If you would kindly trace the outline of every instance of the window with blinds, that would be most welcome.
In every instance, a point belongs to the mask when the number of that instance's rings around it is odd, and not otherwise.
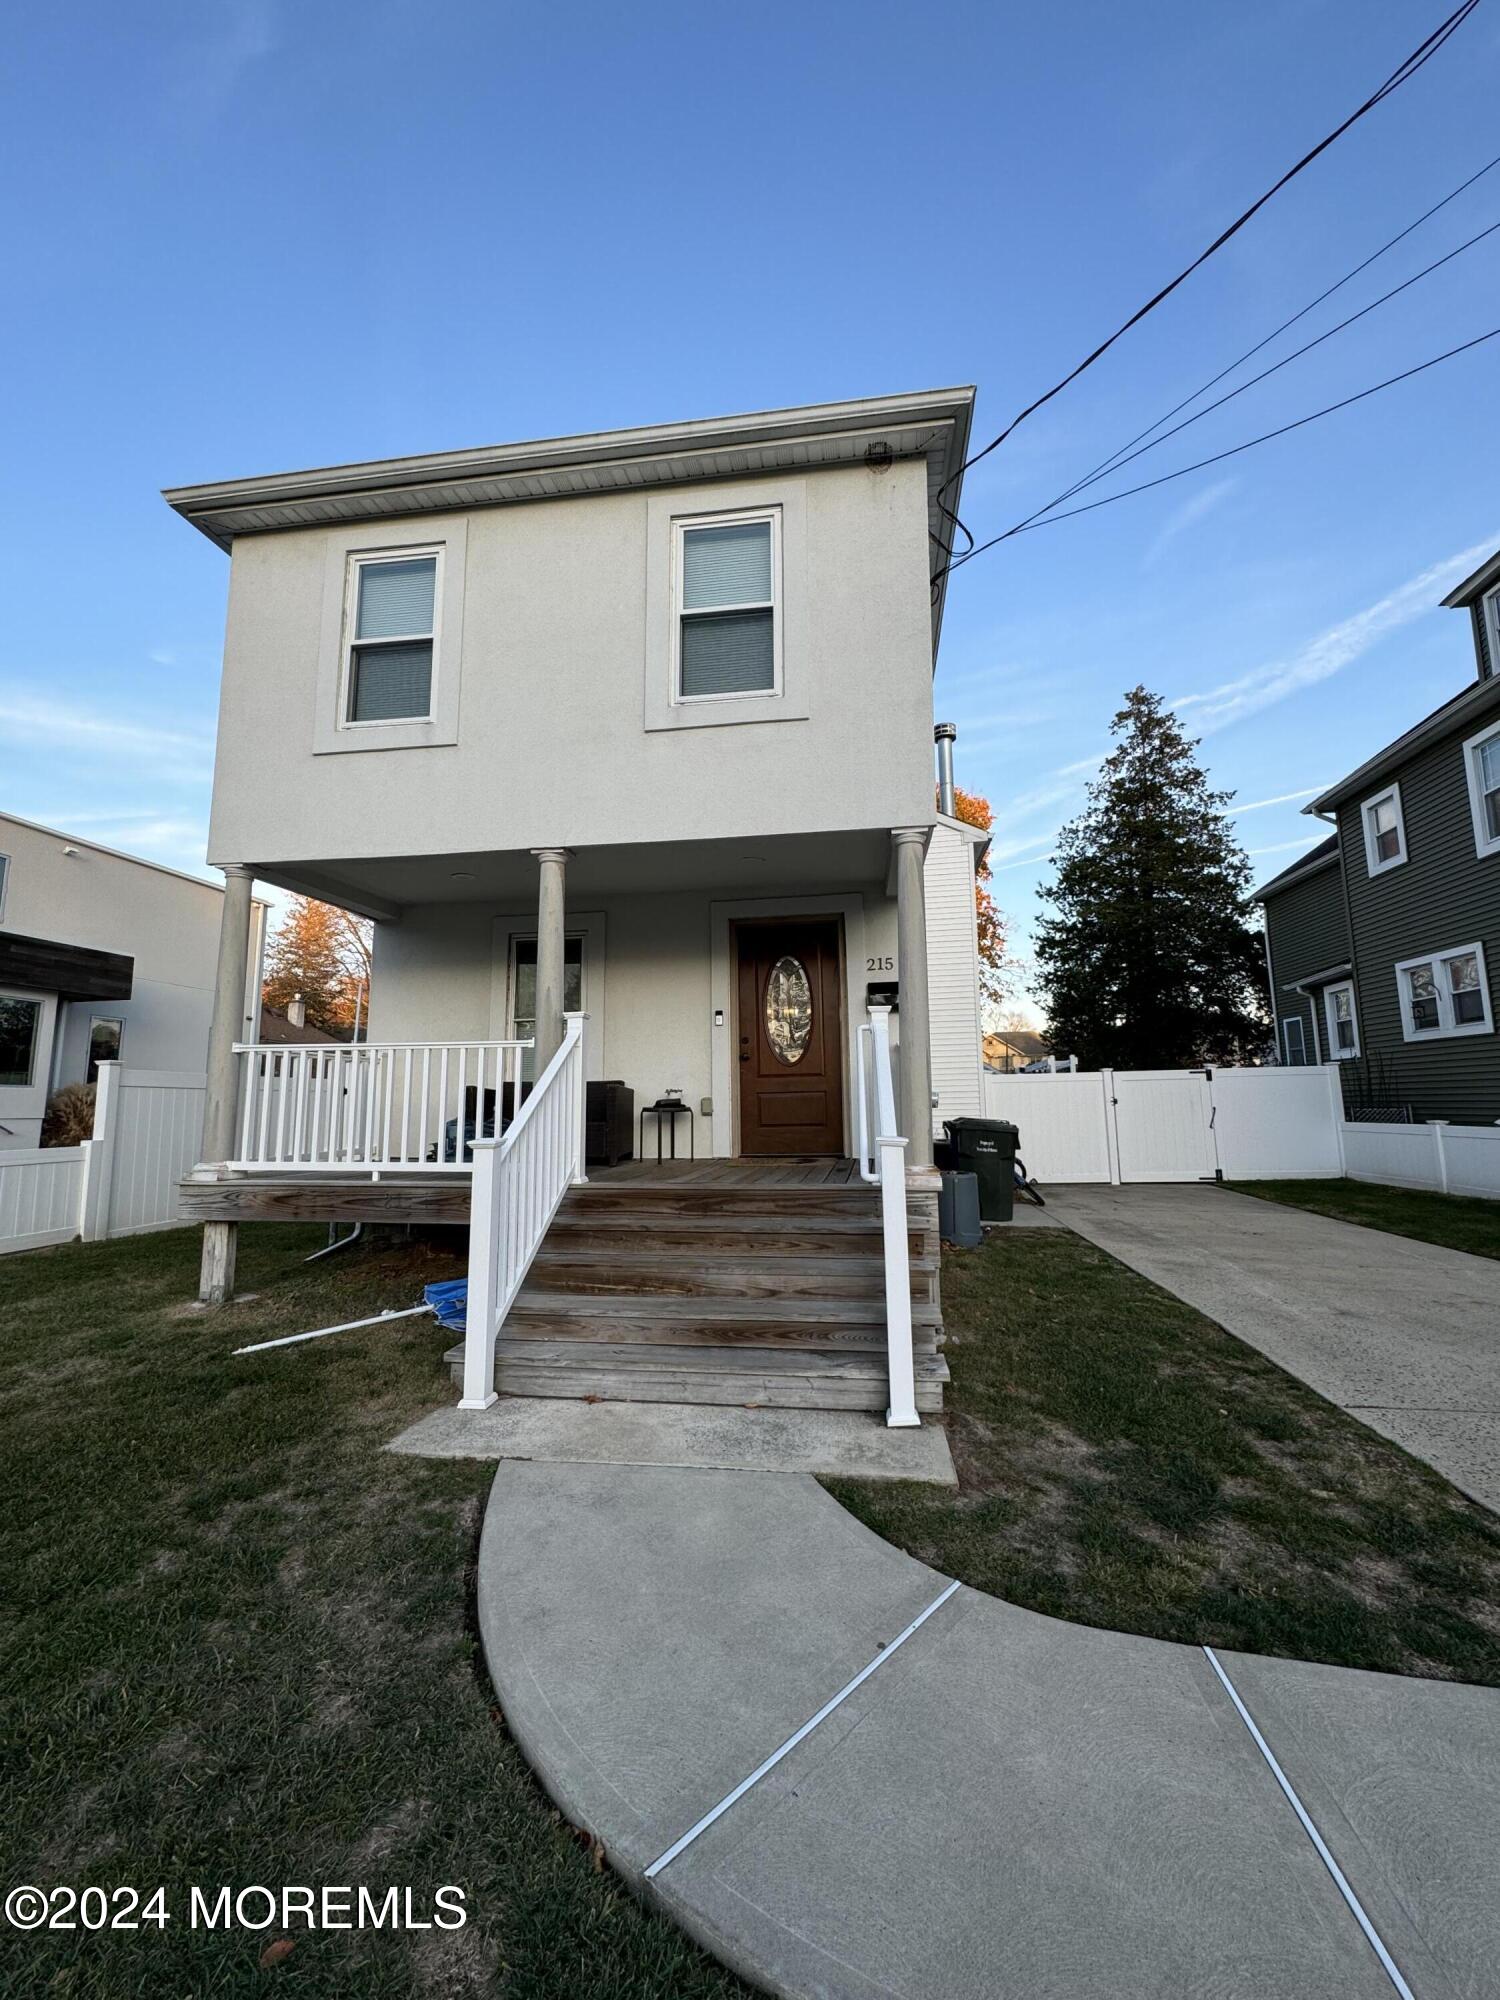
[[[778,684],[778,553],[774,513],[677,524],[677,700],[689,701],[774,693]]]
[[[348,659],[346,720],[353,723],[427,719],[431,712],[438,557],[434,551],[411,557],[354,558]]]

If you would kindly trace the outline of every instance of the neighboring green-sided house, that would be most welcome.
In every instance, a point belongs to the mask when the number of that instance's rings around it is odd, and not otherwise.
[[[1473,1124],[1500,1123],[1500,1038],[1495,1034],[1500,975],[1500,556],[1499,552],[1442,601],[1470,611],[1478,670],[1474,682],[1314,800],[1306,810],[1332,823],[1336,832],[1256,892],[1265,910],[1268,969],[1282,1062],[1346,1061],[1345,1098],[1351,1109]]]

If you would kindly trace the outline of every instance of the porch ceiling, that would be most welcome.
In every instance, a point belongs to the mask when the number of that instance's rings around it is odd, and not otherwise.
[[[572,850],[567,875],[568,903],[578,906],[591,898],[618,894],[708,891],[718,897],[814,893],[831,887],[886,883],[890,851],[890,829],[871,828],[752,838],[591,846]],[[257,879],[386,919],[398,917],[402,906],[442,903],[527,907],[537,894],[537,863],[529,850],[255,864]]]

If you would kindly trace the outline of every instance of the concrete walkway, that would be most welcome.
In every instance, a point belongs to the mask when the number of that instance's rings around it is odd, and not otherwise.
[[[1500,1872],[1491,1809],[1500,1784],[1500,1695],[1484,1690],[1225,1654],[1220,1663],[1284,1769],[1395,1970],[1385,1968],[1204,1651],[1063,1624],[959,1588],[873,1536],[805,1476],[504,1462],[484,1522],[477,1595],[485,1654],[508,1724],[562,1811],[601,1838],[612,1866],[745,1977],[777,1993],[829,2000],[1311,2000],[1385,2000],[1405,1990],[1423,2000],[1493,1997],[1500,1954]],[[800,1731],[800,1740],[746,1789],[746,1782]],[[868,1676],[820,1721],[819,1712],[862,1673]],[[683,1838],[728,1798],[734,1801],[684,1846]]]
[[[1500,1512],[1500,1263],[1204,1185],[1127,1187],[1073,1186],[1048,1192],[1049,1210],[1078,1233],[1197,1308],[1328,1398],[1432,1465],[1461,1490]]]

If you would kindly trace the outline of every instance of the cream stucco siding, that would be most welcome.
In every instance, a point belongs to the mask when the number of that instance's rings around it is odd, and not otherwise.
[[[460,677],[456,743],[318,754],[320,692],[330,671],[327,598],[346,551],[381,547],[380,522],[241,536],[234,548],[210,847],[214,861],[293,865],[300,861],[734,837],[924,823],[931,817],[931,648],[926,476],[922,461],[899,461],[878,471],[862,465],[671,489],[671,514],[693,515],[795,492],[800,531],[786,553],[788,602],[799,607],[786,632],[799,697],[782,720],[734,721],[734,703],[724,703],[722,726],[648,727],[648,676],[667,673],[669,631],[647,605],[660,496],[625,492],[423,516],[423,535],[435,542],[463,526],[465,583],[460,614],[447,617],[439,642],[437,677]]]

